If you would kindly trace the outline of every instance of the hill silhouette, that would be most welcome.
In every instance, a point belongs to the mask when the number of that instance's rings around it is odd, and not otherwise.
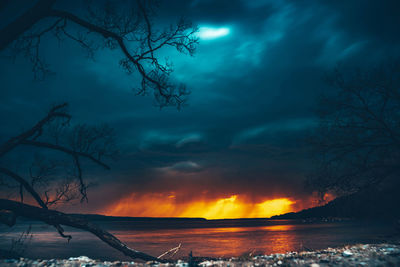
[[[323,206],[306,209],[299,212],[293,212],[281,215],[273,216],[270,219],[307,219],[314,218],[318,219],[339,217],[340,218],[367,219],[400,219],[400,196],[397,185],[390,184],[382,188],[377,188],[371,187],[357,193],[337,198]]]

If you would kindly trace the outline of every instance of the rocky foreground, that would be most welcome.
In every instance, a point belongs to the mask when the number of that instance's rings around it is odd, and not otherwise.
[[[94,260],[84,256],[66,259],[37,260],[21,258],[19,260],[11,259],[0,260],[0,266],[50,266],[54,267],[61,266],[69,266],[73,267],[84,266],[96,266],[100,267],[113,266],[175,266],[179,267],[190,266],[199,266],[203,267],[214,266],[308,266],[312,267],[325,266],[400,266],[400,245],[396,244],[368,244],[366,245],[360,245],[348,246],[340,248],[330,248],[318,251],[295,252],[291,252],[284,254],[279,254],[225,259],[207,260],[199,258],[192,258],[185,261],[179,260],[173,263],[162,263],[150,262],[144,263],[136,262],[114,261],[114,262]]]

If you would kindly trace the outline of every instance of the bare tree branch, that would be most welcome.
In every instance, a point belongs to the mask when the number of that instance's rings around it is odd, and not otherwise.
[[[42,134],[43,128],[46,124],[57,118],[62,118],[67,119],[65,123],[69,122],[71,116],[65,112],[65,108],[67,107],[67,103],[63,103],[65,104],[58,105],[54,107],[50,110],[46,116],[30,129],[26,131],[15,137],[11,138],[0,146],[0,157],[4,156],[5,154],[9,152],[24,141],[29,140],[27,139],[31,138],[35,139]]]
[[[111,168],[106,164],[89,154],[72,150],[62,146],[54,144],[43,142],[28,140],[24,140],[19,143],[22,145],[26,145],[44,148],[55,150],[68,154],[75,158],[76,157],[83,157],[88,159],[108,170]]]
[[[48,16],[48,12],[52,6],[57,0],[39,0],[33,7],[26,11],[14,21],[5,27],[0,30],[0,51],[4,49],[8,46],[20,36],[27,31],[40,20]]]
[[[37,123],[30,129],[15,137],[11,138],[0,147],[0,155],[5,155],[11,151],[16,147],[20,145],[26,145],[44,148],[65,153],[71,156],[74,160],[78,173],[77,177],[79,182],[79,189],[81,196],[81,201],[87,199],[87,186],[83,180],[79,157],[84,157],[109,170],[109,166],[104,163],[100,160],[102,154],[106,154],[105,150],[108,147],[93,147],[94,142],[100,138],[108,138],[112,132],[108,131],[103,132],[101,131],[91,134],[90,131],[92,128],[79,127],[75,129],[85,129],[77,136],[82,140],[74,140],[78,144],[74,144],[76,151],[60,145],[37,141],[35,140],[44,134],[44,128],[56,119],[59,118],[66,120],[61,123],[64,125],[69,122],[71,117],[65,110],[67,103],[55,106],[50,110],[46,116]],[[27,191],[39,205],[42,209],[48,209],[48,204],[54,204],[63,199],[68,200],[72,200],[72,195],[69,194],[73,188],[69,186],[56,190],[54,198],[50,199],[47,191],[44,192],[45,202],[34,188],[34,185],[39,177],[35,177],[30,168],[30,174],[33,179],[31,183],[19,175],[4,167],[0,167],[0,172],[16,181],[19,185],[19,191],[21,202],[23,202],[23,188]],[[70,240],[71,236],[64,234],[64,230],[58,223],[53,225],[61,236]],[[93,157],[97,154],[97,158]]]
[[[331,190],[339,194],[344,194],[356,192],[370,186],[377,186],[391,177],[398,177],[400,170],[400,100],[397,96],[400,88],[400,62],[387,62],[381,66],[360,70],[346,71],[336,70],[331,77],[330,82],[335,90],[333,94],[324,97],[321,102],[320,124],[311,141],[317,165],[316,172],[309,178],[309,185],[324,192]]]
[[[26,192],[27,190],[35,200],[42,208],[47,209],[47,207],[39,195],[29,183],[23,178],[17,174],[11,171],[6,168],[2,167],[0,167],[0,173],[2,173],[12,178],[13,179],[25,188]]]
[[[176,105],[179,107],[184,101],[183,97],[186,93],[184,88],[177,89],[174,85],[167,83],[166,78],[170,72],[169,68],[160,64],[154,54],[155,51],[159,50],[165,46],[174,46],[180,51],[186,51],[190,54],[193,54],[196,45],[198,41],[193,35],[197,29],[193,29],[187,32],[190,26],[182,21],[179,22],[175,30],[172,30],[170,34],[164,33],[158,37],[156,43],[152,38],[152,34],[151,25],[146,10],[143,6],[139,0],[138,2],[146,23],[147,29],[147,35],[146,42],[148,47],[148,51],[143,51],[140,55],[136,55],[130,52],[125,43],[125,36],[106,29],[107,28],[100,27],[73,14],[65,11],[52,9],[50,15],[56,17],[63,18],[73,22],[88,30],[99,34],[106,39],[110,39],[116,42],[118,46],[126,58],[121,61],[121,65],[126,69],[128,73],[132,73],[132,65],[142,75],[142,87],[139,91],[139,95],[147,92],[147,87],[154,89],[157,101],[162,101],[159,105]],[[142,62],[143,60],[150,61],[156,69],[147,73]],[[156,45],[154,48],[152,44],[153,41]],[[151,57],[144,57],[149,54]]]
[[[161,61],[158,56],[164,47],[172,47],[183,53],[194,55],[198,40],[194,33],[198,30],[182,19],[176,25],[167,27],[162,30],[155,28],[152,19],[153,11],[151,1],[138,0],[129,2],[135,6],[126,11],[114,9],[113,2],[107,2],[103,10],[95,10],[89,7],[87,17],[75,14],[73,10],[63,10],[54,8],[55,0],[38,0],[32,7],[24,11],[20,17],[0,30],[0,51],[4,50],[14,42],[14,52],[21,53],[32,62],[35,78],[43,78],[50,70],[41,55],[41,48],[44,37],[52,33],[59,42],[66,38],[76,42],[87,51],[89,56],[93,57],[95,51],[100,48],[117,49],[121,50],[122,58],[118,63],[129,74],[136,72],[142,77],[137,94],[144,95],[152,92],[158,106],[175,106],[179,108],[183,105],[189,92],[184,85],[169,81],[173,66],[167,60]],[[12,138],[0,145],[0,158],[4,157],[16,148],[20,146],[48,149],[72,157],[74,170],[68,174],[63,183],[59,183],[61,177],[49,171],[56,168],[51,165],[29,170],[30,182],[8,168],[0,167],[0,173],[16,182],[16,187],[0,180],[1,185],[19,192],[21,203],[26,199],[24,194],[28,192],[38,204],[40,208],[9,200],[0,200],[0,209],[11,211],[16,215],[39,219],[55,227],[60,235],[70,240],[71,236],[65,234],[61,225],[67,225],[90,231],[111,246],[134,258],[161,261],[156,258],[131,249],[107,232],[83,220],[48,209],[49,205],[70,201],[80,195],[81,201],[87,199],[87,184],[83,181],[82,160],[86,159],[109,170],[109,167],[102,159],[115,157],[116,151],[114,145],[113,132],[107,127],[91,127],[84,125],[78,125],[68,132],[66,126],[72,117],[66,112],[67,103],[52,108],[45,117],[28,130]],[[49,136],[55,140],[46,140]],[[0,10],[5,6],[0,5]]]
[[[184,103],[189,93],[184,85],[168,81],[173,67],[168,62],[162,63],[155,53],[165,47],[174,47],[180,52],[193,55],[199,40],[195,35],[197,29],[182,19],[175,25],[161,31],[154,29],[150,14],[152,10],[152,2],[139,0],[129,2],[137,4],[131,7],[127,2],[127,7],[135,11],[129,12],[112,8],[113,2],[106,2],[105,12],[94,11],[91,7],[88,8],[89,17],[85,19],[69,11],[53,8],[55,0],[40,0],[35,6],[27,11],[23,16],[0,31],[0,36],[6,36],[0,44],[0,51],[4,49],[15,40],[15,54],[22,53],[32,62],[34,75],[38,79],[42,79],[50,71],[47,65],[40,56],[40,48],[42,37],[50,32],[54,33],[55,37],[60,41],[62,35],[78,43],[88,52],[89,57],[94,57],[94,51],[100,47],[98,38],[96,41],[88,39],[88,33],[95,33],[103,37],[104,47],[110,49],[119,48],[123,55],[120,64],[129,75],[136,71],[143,77],[137,94],[147,94],[150,89],[153,93],[159,107],[170,106],[176,106],[180,108]],[[79,34],[72,34],[67,22],[71,22],[86,32]],[[56,19],[47,23],[38,23],[45,19]],[[73,31],[78,27],[72,27]]]
[[[0,210],[5,210],[13,212],[16,216],[20,216],[44,222],[51,225],[64,225],[76,228],[90,232],[96,236],[105,243],[121,252],[125,255],[135,259],[140,259],[148,261],[152,261],[165,262],[165,260],[159,259],[139,251],[134,250],[130,248],[113,235],[103,230],[93,223],[87,221],[80,217],[67,214],[53,210],[39,208],[29,205],[6,199],[0,199]]]
[[[163,253],[156,258],[160,259],[165,256],[171,253],[173,253],[170,256],[170,258],[174,256],[180,249],[182,244],[180,242],[178,246],[171,249]]]
[[[0,173],[2,173],[12,178],[16,181],[28,191],[35,200],[41,207],[43,209],[47,210],[48,208],[39,195],[27,181],[23,178],[17,174],[5,168],[1,167],[0,168]],[[60,225],[56,224],[50,224],[55,227],[61,236],[68,239],[68,242],[72,237],[69,235],[64,235],[64,230]]]

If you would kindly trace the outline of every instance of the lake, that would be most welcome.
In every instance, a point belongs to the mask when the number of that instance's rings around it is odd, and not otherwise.
[[[97,222],[132,248],[157,256],[181,243],[181,248],[174,258],[185,257],[192,250],[194,256],[221,257],[239,256],[250,253],[254,255],[260,254],[283,253],[290,251],[297,251],[309,249],[320,249],[348,244],[380,242],[396,231],[391,223],[352,221],[339,222],[307,223],[288,220],[282,221],[270,221],[264,226],[236,227],[194,228],[176,229],[148,229],[136,230],[131,227],[132,223],[125,221]],[[0,248],[9,249],[12,239],[18,238],[20,232],[32,225],[33,238],[27,244],[24,256],[32,258],[65,258],[84,255],[94,259],[109,260],[121,260],[128,259],[119,252],[109,247],[90,233],[80,231],[69,227],[65,227],[66,233],[74,236],[69,243],[58,235],[54,228],[38,222],[23,222],[11,228],[0,224]]]

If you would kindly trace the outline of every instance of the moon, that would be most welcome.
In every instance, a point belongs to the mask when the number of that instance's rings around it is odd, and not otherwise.
[[[230,28],[226,27],[208,27],[204,26],[199,28],[198,36],[200,39],[207,40],[215,39],[220,38],[226,36],[230,34]]]

